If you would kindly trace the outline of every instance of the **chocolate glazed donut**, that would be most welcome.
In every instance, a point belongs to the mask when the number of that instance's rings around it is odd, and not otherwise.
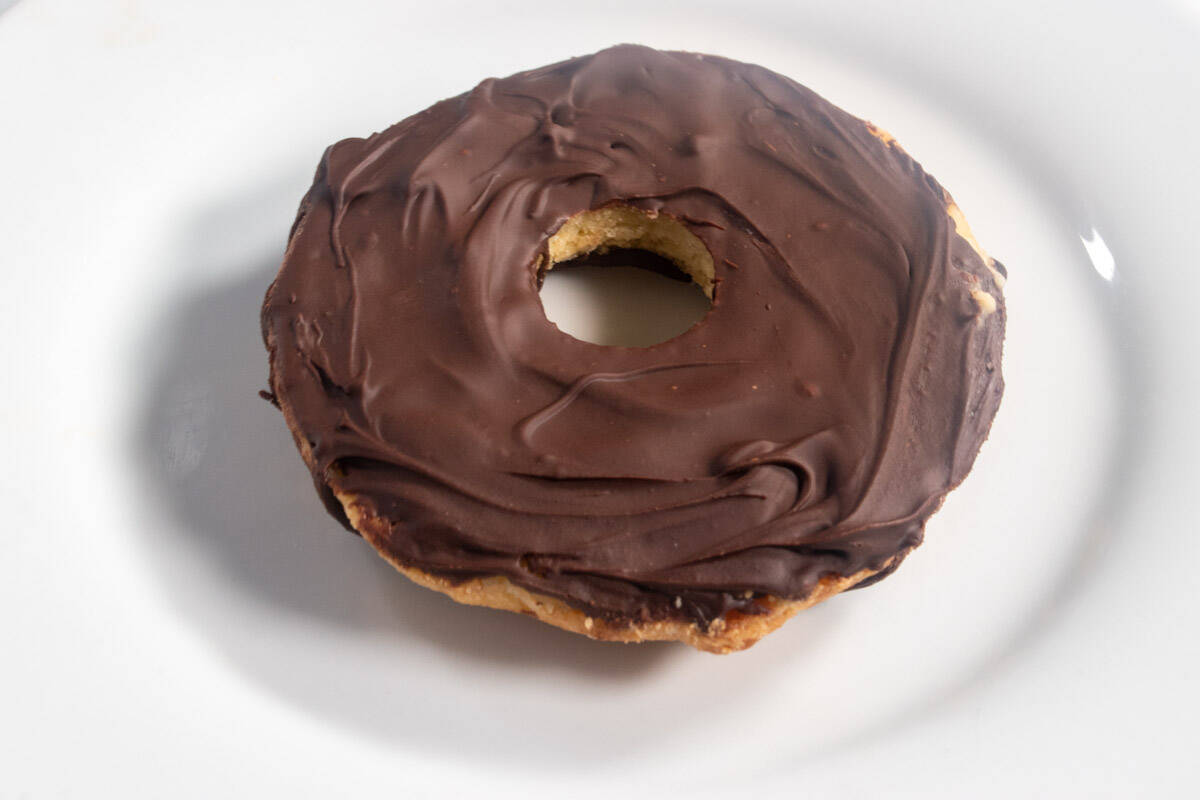
[[[676,639],[716,653],[745,648],[805,606],[887,575],[922,540],[924,523],[969,471],[1000,401],[1004,269],[980,250],[946,191],[882,131],[842,111],[795,82],[760,67],[711,56],[622,46],[482,84],[366,139],[347,139],[328,148],[296,220],[282,267],[261,313],[273,394],[330,510],[410,578],[464,602],[514,610],[598,639]],[[651,251],[671,259],[712,297],[705,319],[674,339],[645,348],[600,346],[576,340],[547,321],[537,293],[544,271],[574,256],[611,247]]]

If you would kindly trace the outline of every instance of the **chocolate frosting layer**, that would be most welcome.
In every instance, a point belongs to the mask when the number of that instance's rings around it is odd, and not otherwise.
[[[804,598],[822,576],[891,568],[922,540],[924,523],[970,468],[1001,398],[1000,356],[1005,316],[998,274],[954,229],[943,189],[907,154],[807,88],[763,68],[712,56],[622,46],[478,85],[368,138],[344,140],[327,149],[299,212],[282,269],[267,295],[262,320],[272,366],[271,385],[299,442],[310,447],[314,480],[333,511],[346,521],[332,492],[347,493],[392,525],[385,549],[398,562],[453,579],[496,574],[610,620],[686,619],[705,624],[732,608],[754,613],[756,597]],[[646,348],[608,347],[576,340],[548,322],[539,299],[536,260],[557,228],[575,213],[617,202],[675,216],[713,254],[718,284],[706,319],[674,339]]]

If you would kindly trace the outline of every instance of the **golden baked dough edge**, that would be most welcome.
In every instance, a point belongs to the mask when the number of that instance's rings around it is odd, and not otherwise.
[[[496,575],[459,581],[439,576],[400,562],[388,551],[389,521],[378,516],[352,494],[340,491],[327,480],[353,527],[399,572],[419,585],[444,594],[459,603],[521,613],[558,628],[602,641],[632,643],[652,641],[679,641],[707,653],[724,654],[744,650],[784,624],[797,613],[853,587],[903,559],[913,548],[902,550],[877,569],[865,569],[850,576],[824,575],[810,594],[802,599],[786,599],[768,595],[756,601],[762,612],[754,615],[734,610],[713,621],[707,630],[696,623],[681,620],[617,623],[591,616],[559,599],[521,587],[504,576]],[[997,293],[1001,292],[1005,279],[976,240],[963,214],[945,189],[942,197],[957,234],[969,243],[987,266]],[[303,437],[285,396],[276,389],[272,368],[271,383],[286,422],[306,464],[312,469],[314,463],[309,443]],[[894,136],[866,121],[868,130],[889,147],[901,149]],[[990,314],[996,307],[981,300],[976,296],[981,318]],[[275,346],[272,335],[267,343],[273,366]]]
[[[765,613],[753,614],[732,611],[713,621],[707,631],[695,623],[678,620],[665,620],[619,624],[591,616],[559,599],[520,587],[504,576],[491,576],[458,581],[447,579],[401,563],[392,556],[387,547],[389,523],[355,501],[352,495],[337,493],[351,523],[390,564],[415,583],[442,593],[460,603],[521,613],[553,626],[598,640],[629,643],[652,641],[679,641],[706,652],[724,654],[748,648],[801,610],[825,600],[875,574],[876,570],[867,569],[848,577],[832,575],[823,577],[810,595],[802,600],[786,600],[768,596],[757,601]]]

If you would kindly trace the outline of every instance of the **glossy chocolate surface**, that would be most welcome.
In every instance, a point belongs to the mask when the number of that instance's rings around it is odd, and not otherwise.
[[[921,541],[925,522],[970,468],[1001,398],[1000,354],[1005,314],[996,274],[954,229],[941,187],[909,156],[806,88],[766,69],[710,56],[623,46],[501,79],[489,79],[370,138],[342,140],[327,150],[294,227],[285,262],[263,308],[263,330],[271,355],[271,385],[296,435],[310,444],[315,482],[336,514],[335,489],[392,522],[386,548],[394,559],[434,574],[461,578],[496,574],[610,620],[684,618],[705,624],[732,608],[754,613],[758,595],[804,598],[822,576],[890,567]],[[672,215],[686,224],[713,255],[719,283],[707,318],[675,339],[647,348],[606,347],[575,340],[547,321],[538,298],[537,258],[561,223],[576,213],[616,202]],[[984,315],[971,290],[990,293],[996,309]]]

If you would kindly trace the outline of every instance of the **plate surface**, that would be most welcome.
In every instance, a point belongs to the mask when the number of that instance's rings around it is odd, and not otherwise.
[[[0,408],[9,423],[3,487],[10,523],[0,542],[0,624],[12,651],[0,664],[0,754],[6,791],[77,796],[382,793],[609,794],[615,789],[726,796],[733,787],[842,796],[1008,797],[1017,791],[1088,797],[1182,792],[1190,763],[1200,616],[1188,572],[1200,553],[1190,506],[1196,487],[1195,228],[1200,161],[1190,140],[1200,125],[1200,31],[1194,6],[1100,7],[1080,16],[1069,5],[830,3],[606,3],[601,7],[524,2],[519,19],[488,4],[294,3],[68,3],[28,0],[0,15],[0,146],[9,158],[0,202],[7,385]],[[973,473],[929,525],[926,542],[891,579],[809,610],[748,652],[720,659],[670,645],[596,644],[505,613],[465,608],[409,584],[324,514],[278,413],[256,397],[267,372],[256,317],[297,204],[325,144],[379,129],[479,81],[623,41],[717,53],[777,69],[892,132],[956,197],[984,246],[1010,268],[1005,400]],[[572,295],[563,313],[587,316],[586,301]]]

